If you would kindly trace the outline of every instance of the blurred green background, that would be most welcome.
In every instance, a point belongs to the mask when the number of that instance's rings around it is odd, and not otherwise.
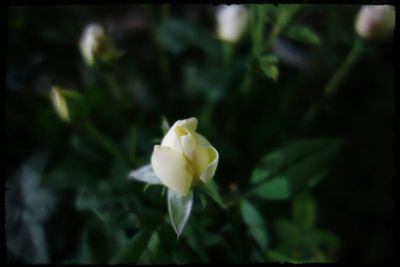
[[[325,98],[322,91],[345,59],[357,38],[353,25],[360,5],[248,5],[249,25],[240,40],[232,45],[217,39],[215,18],[218,5],[119,5],[115,6],[13,6],[8,8],[7,69],[5,96],[6,168],[6,240],[8,263],[99,263],[118,262],[155,263],[226,262],[236,263],[281,261],[300,262],[370,262],[394,256],[394,67],[393,41],[389,38],[383,42],[363,41],[362,51],[333,95]],[[153,147],[163,136],[161,125],[164,116],[171,125],[177,120],[193,116],[199,119],[198,131],[208,139],[219,152],[220,159],[215,180],[224,199],[234,199],[251,187],[258,178],[272,171],[299,179],[299,188],[286,194],[280,192],[281,185],[269,185],[269,197],[257,188],[229,209],[224,209],[207,197],[196,195],[194,209],[182,236],[178,241],[167,218],[167,206],[161,187],[153,186],[144,191],[144,185],[127,179],[128,172],[149,163]],[[79,41],[86,25],[94,22],[101,24],[114,44],[118,55],[110,62],[93,66],[86,65],[79,49]],[[70,124],[60,120],[48,96],[53,85],[78,93],[81,100],[67,98],[73,118]],[[310,154],[310,160],[291,171],[292,160],[302,159]],[[311,180],[311,173],[325,174],[315,187]],[[308,109],[320,106],[310,120],[305,120]],[[271,159],[274,150],[286,161]],[[277,170],[270,170],[275,163]]]

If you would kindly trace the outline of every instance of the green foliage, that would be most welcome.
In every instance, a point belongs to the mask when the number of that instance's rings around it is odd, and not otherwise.
[[[322,42],[321,41],[318,35],[308,27],[300,25],[292,25],[294,26],[290,27],[286,33],[288,37],[306,44],[314,45],[318,45]]]
[[[207,184],[201,186],[200,189],[203,192],[209,196],[217,203],[223,208],[226,208],[226,204],[219,192],[218,186],[215,182],[214,179]]]
[[[129,240],[126,243],[112,258],[110,261],[110,264],[136,264],[148,245],[152,236],[151,232],[146,230],[142,230]]]
[[[277,245],[274,249],[267,252],[267,256],[271,261],[278,262],[303,263],[320,262],[331,262],[337,252],[340,242],[337,236],[330,232],[316,227],[317,209],[313,198],[307,193],[300,193],[293,198],[292,205],[292,220],[284,219],[280,219],[275,222],[275,231],[278,240]]]
[[[262,70],[267,77],[273,79],[271,80],[277,81],[279,74],[278,64],[278,60],[276,56],[263,56],[259,58],[259,63]]]
[[[313,198],[305,193],[304,193],[297,195],[294,199],[294,200],[292,208],[292,218],[293,216],[295,222],[304,230],[308,230],[312,228],[316,222],[316,204]]]
[[[275,150],[267,154],[252,174],[251,179],[252,184],[256,186],[253,193],[259,197],[269,200],[277,200],[286,199],[295,193],[316,185],[320,180],[326,176],[328,170],[332,164],[332,160],[336,157],[342,143],[340,139],[324,138],[319,139],[312,139],[293,142]]]
[[[268,237],[263,217],[259,210],[248,201],[242,200],[240,204],[241,212],[244,221],[248,227],[250,233],[253,238],[258,244],[263,251],[267,251],[268,245]]]

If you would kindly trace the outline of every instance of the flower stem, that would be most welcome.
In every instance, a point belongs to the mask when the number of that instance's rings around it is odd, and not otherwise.
[[[223,55],[224,59],[224,64],[228,66],[231,60],[234,48],[234,45],[232,43],[224,42],[222,44]]]
[[[334,94],[346,77],[359,57],[362,51],[363,46],[363,42],[358,36],[355,40],[351,49],[347,56],[337,71],[332,77],[327,84],[324,89],[324,95],[326,98],[330,97]]]
[[[117,81],[116,81],[114,73],[104,72],[103,74],[103,78],[106,85],[111,94],[117,102],[123,106],[125,108],[129,108],[130,106],[129,101],[128,99],[119,86]]]
[[[357,36],[352,47],[347,55],[345,59],[338,69],[326,85],[323,91],[323,94],[320,100],[315,104],[310,107],[305,114],[303,121],[303,126],[309,124],[315,117],[319,113],[323,106],[326,101],[327,100],[334,95],[351,70],[357,60],[360,56],[363,50],[363,41]]]

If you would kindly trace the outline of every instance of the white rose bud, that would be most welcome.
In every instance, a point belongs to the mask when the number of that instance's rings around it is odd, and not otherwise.
[[[244,31],[248,23],[248,12],[246,8],[241,5],[224,5],[217,10],[217,32],[218,38],[224,41],[231,42],[237,42],[240,38]]]
[[[387,5],[368,5],[361,8],[358,14],[355,25],[356,31],[360,36],[366,39],[381,39],[387,36],[393,32],[395,25],[395,10],[393,6]]]
[[[179,120],[172,126],[163,139],[160,145],[155,145],[151,159],[151,163],[155,173],[163,184],[169,188],[182,195],[186,195],[190,191],[191,187],[202,183],[206,184],[213,178],[218,164],[219,156],[217,151],[209,142],[206,138],[196,132],[198,122],[196,118],[191,118],[183,120]]]
[[[103,28],[98,24],[93,23],[86,26],[83,32],[80,42],[80,49],[83,57],[86,62],[89,66],[93,65],[98,61],[102,62],[106,62],[112,59],[115,55],[115,50],[111,40],[109,36],[105,32]]]
[[[66,122],[70,122],[70,115],[65,97],[61,92],[60,88],[53,86],[50,92],[50,98],[56,112],[61,119]]]

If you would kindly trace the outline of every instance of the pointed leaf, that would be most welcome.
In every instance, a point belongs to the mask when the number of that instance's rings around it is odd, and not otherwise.
[[[320,44],[321,41],[318,35],[309,28],[305,26],[299,25],[292,25],[286,34],[288,37],[293,39],[307,44],[316,45]]]
[[[155,173],[150,163],[147,165],[141,167],[141,168],[131,171],[128,176],[128,179],[132,179],[138,181],[144,182],[150,184],[161,184],[161,182],[157,175]]]
[[[292,205],[292,212],[294,220],[303,230],[310,230],[314,225],[316,221],[317,214],[316,213],[316,204],[313,198],[309,195],[305,193],[302,193],[294,198],[294,201]]]
[[[156,231],[154,231],[151,236],[148,243],[146,248],[142,254],[141,255],[138,261],[138,264],[166,264],[170,262],[171,262],[170,256],[168,254],[164,249],[161,243],[160,234]]]
[[[253,172],[251,179],[251,183],[256,187],[252,193],[264,199],[277,200],[286,199],[292,196],[293,194],[314,186],[323,178],[325,177],[342,143],[340,139],[322,138],[316,139],[307,139],[294,142],[270,152]]]
[[[178,239],[182,231],[188,220],[192,209],[193,201],[193,192],[191,191],[185,195],[181,195],[170,189],[168,189],[168,208],[171,221],[173,227],[176,232]]]
[[[240,205],[241,213],[244,221],[249,228],[250,233],[255,241],[256,241],[262,250],[266,251],[268,246],[268,241],[266,229],[263,217],[259,210],[252,204],[246,200],[241,200]]]
[[[279,74],[278,64],[278,60],[276,56],[269,55],[267,56],[263,56],[259,58],[259,63],[262,70],[267,77],[273,79],[271,80],[277,81]]]
[[[127,242],[125,246],[123,246],[121,250],[111,259],[110,264],[120,264],[137,263],[138,260],[141,255],[145,249],[146,248],[151,236],[151,232],[146,230],[143,230],[137,234],[131,239]]]
[[[226,208],[226,204],[224,200],[220,194],[218,188],[218,186],[213,179],[210,182],[200,187],[200,190],[208,195],[218,204],[223,208]]]

